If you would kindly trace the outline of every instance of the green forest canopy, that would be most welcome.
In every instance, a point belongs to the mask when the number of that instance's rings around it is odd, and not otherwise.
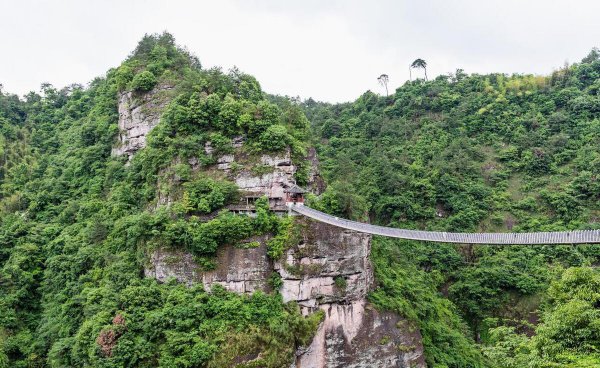
[[[462,71],[427,82],[420,80],[408,82],[386,98],[368,91],[353,103],[330,105],[309,100],[303,103],[314,133],[313,140],[321,161],[321,173],[329,185],[324,194],[313,200],[313,206],[339,216],[405,228],[450,231],[553,231],[571,229],[598,229],[600,187],[598,183],[600,156],[600,62],[598,52],[594,50],[581,63],[564,67],[547,77],[526,75],[467,75]],[[372,294],[372,301],[383,307],[393,309],[420,321],[428,361],[431,366],[476,366],[480,364],[502,367],[590,366],[599,365],[598,303],[567,294],[560,301],[551,297],[548,285],[561,285],[567,275],[579,274],[578,287],[592,291],[600,254],[598,245],[560,246],[460,247],[376,238],[373,245],[376,274],[381,287]],[[453,333],[461,328],[453,316],[457,311],[472,337],[483,347],[483,364]],[[573,323],[558,323],[560,312]],[[553,343],[556,349],[543,348]]]
[[[308,100],[303,103],[263,93],[256,79],[235,69],[225,74],[219,68],[203,69],[198,59],[175,44],[173,36],[166,34],[145,36],[126,61],[86,87],[75,85],[59,90],[48,84],[21,99],[5,92],[0,94],[0,367],[130,366],[229,367],[235,354],[261,352],[261,367],[287,367],[298,345],[308,343],[321,317],[318,313],[306,320],[294,304],[284,304],[277,293],[243,296],[217,289],[210,293],[173,282],[161,284],[142,275],[146,254],[159,245],[187,249],[206,270],[214,267],[216,249],[256,234],[274,234],[268,253],[275,259],[283,254],[293,222],[270,215],[265,202],[258,202],[258,217],[250,218],[221,213],[211,220],[203,220],[202,214],[215,213],[238,198],[236,185],[210,171],[215,159],[198,147],[211,140],[218,154],[232,152],[231,137],[246,135],[244,149],[249,156],[291,148],[299,183],[306,183],[308,172],[303,159],[309,146],[317,147],[327,191],[310,199],[310,205],[336,215],[407,228],[465,231],[539,231],[598,228],[600,185],[600,60],[594,51],[579,64],[565,67],[546,77],[525,75],[468,75],[461,71],[429,81],[407,82],[387,98],[368,92],[352,103],[331,105]],[[469,247],[374,238],[372,256],[379,286],[369,296],[375,306],[395,311],[415,322],[422,333],[427,363],[433,367],[592,367],[600,364],[598,246]],[[126,159],[110,157],[117,133],[117,98],[122,90],[142,94],[161,85],[173,86],[171,101],[145,147],[126,166]],[[160,193],[172,195],[175,205],[154,210]],[[202,169],[195,173],[183,164],[190,157],[197,157]]]

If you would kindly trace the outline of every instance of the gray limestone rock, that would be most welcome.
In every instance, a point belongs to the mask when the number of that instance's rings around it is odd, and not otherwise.
[[[145,93],[137,93],[132,91],[120,93],[118,104],[119,119],[118,123],[119,131],[118,143],[112,148],[112,156],[118,156],[127,155],[129,161],[138,150],[146,147],[146,138],[148,134],[159,122],[163,111],[169,100],[168,93],[173,87],[167,85],[163,85]]]
[[[373,284],[373,273],[370,257],[371,236],[339,228],[304,218],[297,218],[297,223],[302,229],[302,238],[299,243],[287,250],[282,260],[273,263],[266,253],[267,237],[254,238],[246,241],[259,241],[260,247],[243,250],[232,246],[220,247],[217,257],[217,270],[203,273],[188,252],[169,250],[155,250],[151,255],[145,273],[147,277],[155,277],[162,282],[172,277],[186,284],[201,283],[208,290],[217,283],[229,290],[242,293],[250,293],[258,290],[269,291],[268,279],[273,271],[280,273],[283,285],[280,291],[284,300],[298,302],[304,315],[323,309],[325,316],[310,346],[298,348],[292,367],[301,368],[425,367],[420,333],[413,325],[394,313],[377,311],[367,302],[366,297]]]
[[[180,282],[190,286],[195,283],[202,283],[206,290],[210,290],[214,284],[219,284],[231,291],[243,293],[251,293],[257,291],[269,291],[268,279],[273,269],[272,262],[267,255],[266,242],[268,238],[264,236],[247,239],[245,242],[259,242],[260,246],[248,249],[238,248],[230,245],[219,248],[215,262],[217,266],[215,270],[203,271],[190,253],[182,250],[162,248],[153,250],[149,256],[149,260],[144,270],[145,277],[155,278],[159,281],[164,282],[171,278],[175,278]]]
[[[281,291],[284,301],[294,300],[298,302],[304,314],[308,314],[320,309],[325,312],[325,317],[310,345],[297,351],[293,368],[425,367],[420,332],[405,320],[393,313],[376,311],[366,300],[367,294],[373,285],[373,273],[370,257],[371,235],[348,231],[304,218],[297,220],[303,228],[302,232],[304,239],[298,245],[287,250],[284,260],[275,264],[275,268],[282,276],[283,286]]]

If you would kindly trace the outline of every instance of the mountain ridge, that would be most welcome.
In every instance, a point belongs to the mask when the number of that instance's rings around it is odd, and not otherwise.
[[[146,36],[125,62],[85,88],[76,85],[61,91],[44,84],[42,95],[31,93],[21,100],[10,94],[0,93],[0,329],[0,367],[51,366],[245,366],[288,367],[323,329],[323,312],[304,317],[297,302],[284,303],[280,291],[238,295],[216,285],[207,293],[202,285],[143,277],[153,252],[167,247],[187,254],[202,275],[223,266],[217,255],[226,249],[247,254],[260,248],[273,263],[295,253],[294,259],[269,276],[269,287],[278,290],[299,271],[302,281],[326,276],[333,296],[353,286],[350,275],[320,275],[314,256],[303,258],[311,248],[301,221],[272,214],[268,197],[254,200],[254,217],[238,216],[225,210],[245,197],[241,188],[256,188],[269,193],[283,181],[320,188],[306,199],[310,206],[334,215],[390,226],[427,230],[471,230],[502,229],[550,231],[578,228],[597,229],[598,167],[600,64],[598,52],[547,77],[455,74],[430,81],[410,81],[385,98],[368,92],[352,103],[334,105],[265,95],[256,79],[235,69],[225,74],[217,68],[203,70],[199,61],[166,34]],[[600,249],[594,245],[519,248],[432,244],[373,238],[371,260],[376,284],[365,296],[376,312],[398,324],[364,347],[373,350],[390,348],[396,358],[414,355],[415,364],[452,367],[593,366],[598,359],[598,295],[585,291],[597,289]],[[419,332],[420,338],[409,342],[389,331]],[[168,85],[163,102],[151,92]],[[165,269],[181,261],[163,256]],[[128,125],[124,121],[144,122],[144,130]],[[342,233],[347,247],[355,235]],[[349,362],[331,362],[322,366],[343,366]],[[348,349],[336,343],[336,353]]]

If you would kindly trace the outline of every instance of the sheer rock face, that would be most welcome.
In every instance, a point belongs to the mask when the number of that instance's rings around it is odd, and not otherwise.
[[[172,249],[155,249],[149,256],[148,262],[144,268],[144,276],[150,278],[154,278],[162,283],[169,279],[173,278],[180,282],[190,286],[195,283],[202,282],[202,279],[199,266],[194,260],[192,254],[184,251]]]
[[[217,169],[224,171],[236,184],[242,191],[250,193],[266,195],[270,198],[284,198],[284,188],[296,183],[294,176],[298,170],[297,166],[293,164],[291,157],[291,153],[288,148],[284,153],[274,154],[269,155],[265,154],[260,157],[259,165],[271,168],[271,171],[263,174],[257,174],[244,165],[240,152],[236,150],[236,153],[224,155],[217,157],[216,162]],[[318,171],[318,167],[319,163],[314,148],[310,148],[306,159],[310,165],[309,169],[308,186],[315,194],[319,194],[323,192],[325,188],[325,184]],[[233,138],[232,145],[235,149],[242,147],[244,140],[242,136]],[[205,153],[209,155],[213,154],[213,149],[211,143],[207,142],[205,146]],[[238,170],[231,170],[234,163],[240,164]]]
[[[267,255],[267,249],[266,245],[267,237],[263,236],[248,239],[248,242],[258,241],[261,245],[257,248],[243,249],[235,248],[231,246],[221,247],[217,254],[217,269],[203,274],[203,282],[205,289],[209,290],[214,284],[219,284],[231,291],[242,293],[252,293],[256,291],[262,291],[267,292],[271,291],[268,281],[272,271],[272,261]]]
[[[420,333],[405,320],[401,319],[397,314],[389,312],[377,312],[364,298],[345,304],[323,304],[319,307],[325,311],[325,319],[319,328],[310,346],[298,350],[296,360],[290,368],[386,368],[397,367],[401,368],[426,367]]]
[[[255,174],[250,170],[246,169],[242,169],[232,177],[238,187],[243,191],[266,195],[270,198],[284,198],[284,188],[294,183],[294,175],[296,171],[296,166],[292,164],[289,149],[282,155],[262,155],[260,159],[260,164],[266,167],[271,167],[273,171],[260,175]]]
[[[394,313],[376,311],[366,300],[367,293],[373,286],[373,272],[370,260],[371,236],[334,227],[305,218],[297,218],[297,224],[301,229],[301,238],[296,245],[287,250],[282,260],[274,263],[267,257],[266,236],[245,240],[248,242],[257,241],[261,244],[258,248],[244,249],[227,246],[219,248],[216,262],[217,270],[203,273],[189,253],[170,250],[157,250],[152,253],[145,271],[146,276],[157,278],[160,282],[173,277],[186,284],[202,283],[207,290],[216,284],[223,285],[226,289],[242,293],[251,293],[258,290],[269,291],[268,279],[274,271],[280,274],[283,285],[280,291],[284,301],[297,301],[304,315],[320,310],[324,311],[325,317],[310,345],[298,349],[292,368],[393,367],[425,367],[421,337],[417,329]]]
[[[314,311],[320,304],[337,303],[346,303],[356,300],[363,299],[373,283],[373,273],[369,257],[371,241],[371,236],[338,228],[304,218],[298,218],[298,224],[302,229],[303,238],[300,243],[286,251],[283,261],[275,263],[275,268],[282,277],[283,285],[281,293],[285,302],[295,300],[302,307],[305,314]]]
[[[137,93],[132,91],[120,93],[118,104],[119,119],[118,123],[119,131],[118,143],[113,148],[111,152],[113,156],[118,156],[127,155],[129,161],[138,150],[146,147],[146,138],[150,131],[160,122],[160,118],[164,109],[169,101],[169,93],[172,89],[172,86],[162,85],[146,93]]]
[[[305,315],[320,309],[325,312],[325,317],[310,345],[297,351],[293,368],[392,367],[425,367],[420,332],[394,313],[376,311],[366,300],[367,294],[373,285],[373,272],[370,258],[371,236],[338,228],[304,218],[298,219],[304,239],[286,252],[284,261],[275,264],[275,269],[282,275],[283,286],[281,291],[284,301],[297,300]]]
[[[267,256],[266,242],[268,237],[262,236],[246,239],[247,244],[255,241],[261,244],[257,247],[247,249],[237,248],[230,245],[219,248],[215,262],[217,266],[215,270],[205,271],[196,263],[193,256],[186,251],[170,249],[157,249],[150,254],[149,261],[144,270],[146,277],[155,278],[159,281],[164,282],[171,278],[175,279],[190,286],[195,283],[202,283],[206,290],[210,290],[214,284],[219,284],[231,291],[242,293],[252,293],[256,291],[270,291],[268,280],[273,268],[271,259]]]
[[[295,183],[294,175],[297,169],[292,163],[290,149],[286,150],[284,153],[267,155],[262,155],[257,165],[261,166],[268,171],[260,175],[250,169],[243,151],[239,150],[243,145],[245,138],[242,136],[232,138],[232,145],[235,153],[223,155],[216,157],[216,168],[224,172],[239,188],[243,192],[259,196],[265,195],[274,201],[284,198],[284,188]],[[210,141],[205,144],[204,150],[207,155],[214,155],[214,150]],[[191,163],[193,170],[198,168],[198,160],[194,159]],[[237,167],[233,170],[234,165]]]

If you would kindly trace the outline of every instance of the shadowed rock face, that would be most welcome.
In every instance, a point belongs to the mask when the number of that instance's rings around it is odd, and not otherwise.
[[[256,239],[256,241],[262,240],[260,247],[253,249],[238,249],[230,246],[222,248],[221,252],[218,252],[217,269],[203,274],[203,281],[205,288],[209,290],[214,284],[220,284],[229,290],[241,293],[252,293],[259,290],[266,292],[271,291],[267,281],[272,271],[272,264],[271,260],[267,255],[267,250],[264,238]]]
[[[316,222],[303,217],[296,220],[301,229],[303,238],[299,244],[287,250],[282,261],[275,263],[275,269],[282,275],[283,286],[281,291],[284,301],[297,301],[305,313],[313,312],[320,304],[331,303],[346,303],[364,298],[373,283],[373,273],[369,257],[370,252],[371,236],[364,234],[342,230],[326,224]]]
[[[257,241],[262,245],[251,249],[241,249],[230,246],[220,247],[217,257],[217,270],[203,273],[191,255],[183,251],[157,250],[152,253],[145,271],[146,277],[154,277],[161,281],[173,277],[186,284],[202,283],[207,290],[217,283],[229,290],[242,293],[251,293],[258,290],[269,291],[268,279],[272,272],[279,272],[283,285],[280,291],[284,301],[297,301],[305,315],[321,309],[325,312],[325,317],[310,345],[298,349],[292,368],[392,367],[425,367],[420,333],[414,326],[394,313],[377,311],[367,302],[366,297],[373,284],[373,274],[370,258],[371,236],[321,223],[303,217],[296,219],[302,238],[296,245],[287,250],[282,260],[274,263],[266,255],[268,237],[262,236],[247,241]]]

